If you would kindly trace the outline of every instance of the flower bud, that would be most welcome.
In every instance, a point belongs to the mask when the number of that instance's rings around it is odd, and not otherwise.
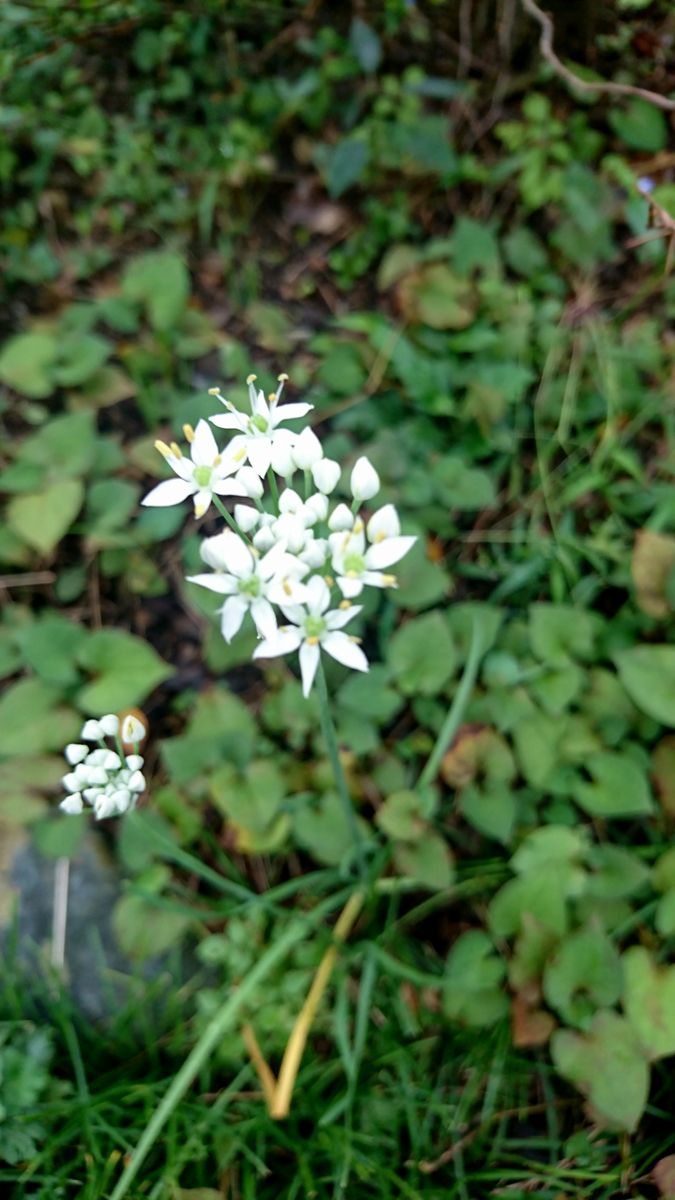
[[[289,552],[295,554],[302,550],[306,542],[308,536],[302,517],[291,513],[286,513],[276,520],[273,528],[275,540],[283,539]]]
[[[352,470],[350,481],[352,495],[359,501],[368,500],[375,496],[381,487],[379,477],[373,466],[365,456],[361,456],[356,462]]]
[[[320,441],[308,425],[299,436],[292,450],[293,460],[296,466],[302,470],[309,469],[322,458],[323,452]]]
[[[246,495],[251,499],[260,499],[263,494],[263,484],[257,472],[250,466],[243,466],[236,474],[234,478],[243,488]]]
[[[281,494],[279,498],[279,512],[282,514],[288,513],[297,514],[303,509],[303,501],[297,492],[287,487]]]
[[[301,552],[299,557],[304,564],[311,569],[316,570],[321,569],[324,565],[326,561],[328,549],[328,542],[324,539],[312,539]]]
[[[234,508],[234,519],[241,530],[245,533],[250,532],[258,523],[260,514],[258,510],[248,505],[238,504]]]
[[[65,753],[66,760],[70,765],[74,766],[84,760],[89,752],[89,748],[83,744],[75,743],[71,743],[66,746]]]
[[[128,787],[131,792],[142,792],[145,790],[146,784],[145,778],[140,770],[136,770],[131,776],[128,781]]]
[[[133,744],[139,742],[144,739],[146,735],[146,731],[145,727],[133,714],[129,713],[124,718],[121,725],[120,735],[123,743],[128,744]]]
[[[113,737],[117,735],[119,727],[119,718],[114,714],[108,714],[100,718],[99,724],[105,736]]]
[[[117,806],[113,797],[104,793],[99,793],[95,800],[93,805],[95,815],[98,820],[104,819],[117,814]]]
[[[126,766],[131,771],[136,771],[141,769],[145,763],[142,755],[133,754],[126,756],[125,761]]]
[[[81,813],[83,809],[82,795],[78,792],[67,797],[61,802],[59,806],[62,811],[70,815],[77,815]]]
[[[79,792],[82,784],[82,775],[75,772],[71,772],[62,777],[61,781],[66,791],[73,793]]]
[[[354,517],[347,505],[342,503],[335,508],[328,521],[329,528],[334,532],[351,531],[354,525]]]
[[[328,512],[328,497],[320,492],[309,497],[304,506],[304,510],[306,518],[308,524],[313,524],[317,521],[322,521],[326,519]]]
[[[275,437],[271,450],[271,467],[275,473],[285,479],[290,478],[294,473],[296,466],[293,456],[292,443],[291,439]]]
[[[325,494],[329,494],[333,492],[340,478],[341,472],[341,468],[339,463],[331,459],[323,458],[312,465],[312,474],[315,485],[319,491]]]
[[[80,737],[86,741],[96,741],[100,739],[104,736],[100,723],[95,720],[91,719],[86,721],[81,731]]]
[[[253,545],[262,555],[272,548],[276,544],[277,540],[274,533],[269,525],[263,525],[255,533],[253,539]]]

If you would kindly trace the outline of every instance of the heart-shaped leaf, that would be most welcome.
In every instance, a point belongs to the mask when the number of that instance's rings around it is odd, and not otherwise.
[[[629,1022],[649,1058],[653,1060],[675,1054],[675,966],[658,966],[644,947],[635,946],[628,949],[622,957],[624,976],[623,1007]]]
[[[563,1030],[555,1031],[551,1041],[551,1052],[556,1069],[586,1095],[597,1117],[611,1127],[632,1132],[637,1126],[647,1101],[649,1085],[649,1066],[636,1036],[628,1022],[616,1013],[609,1011],[597,1013],[587,1034]]]
[[[675,727],[675,645],[655,644],[633,646],[621,651],[616,656],[616,662],[621,680],[634,703],[645,713],[666,726]]]
[[[46,556],[53,550],[67,531],[81,508],[84,495],[83,483],[76,479],[65,479],[48,487],[43,492],[17,496],[10,501],[7,510],[7,521],[11,529],[28,545]]]
[[[154,688],[171,674],[172,670],[145,641],[121,630],[105,629],[92,634],[82,646],[78,656],[78,663],[97,677],[79,692],[77,700],[83,711],[96,715],[107,712],[112,712],[141,703]]]

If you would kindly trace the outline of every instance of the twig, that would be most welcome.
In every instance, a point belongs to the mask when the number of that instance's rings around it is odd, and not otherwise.
[[[59,857],[55,862],[53,900],[51,958],[52,964],[57,970],[63,971],[65,963],[65,948],[68,906],[70,863],[70,859],[66,857]]]
[[[591,81],[583,79],[570,70],[559,58],[553,48],[554,26],[550,16],[543,11],[534,0],[520,0],[524,9],[540,26],[541,31],[539,45],[541,55],[558,75],[575,88],[582,91],[603,94],[636,96],[666,111],[675,111],[675,101],[649,90],[631,85],[605,81]]]
[[[55,572],[46,570],[41,571],[4,575],[0,576],[0,588],[25,587],[30,586],[47,585],[53,582],[56,578]]]
[[[296,1021],[284,1053],[270,1115],[275,1119],[283,1119],[288,1116],[295,1082],[308,1036],[320,1002],[327,987],[337,958],[338,944],[346,940],[360,912],[364,897],[362,892],[355,892],[348,900],[333,929],[333,944],[325,953],[320,963],[305,1001]]]
[[[253,1028],[251,1024],[247,1022],[242,1029],[242,1037],[248,1053],[259,1079],[265,1100],[269,1110],[273,1108],[275,1092],[277,1087],[277,1080],[262,1053]]]

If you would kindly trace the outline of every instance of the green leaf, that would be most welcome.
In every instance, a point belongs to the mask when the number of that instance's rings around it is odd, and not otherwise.
[[[616,654],[615,659],[620,678],[630,697],[640,710],[666,726],[675,727],[675,645],[641,645],[630,647]]]
[[[351,136],[340,141],[335,147],[324,147],[323,157],[325,161],[324,173],[328,190],[331,196],[337,198],[362,178],[370,160],[370,149],[367,143],[360,138]]]
[[[665,893],[659,901],[655,914],[655,926],[658,933],[663,937],[671,938],[675,932],[675,888]]]
[[[596,629],[599,623],[595,616],[574,606],[543,603],[530,605],[530,618],[529,625],[531,646],[536,658],[549,664],[566,665],[570,658],[586,660],[593,656]]]
[[[165,953],[182,938],[189,928],[192,921],[185,915],[163,909],[142,895],[128,895],[122,897],[114,907],[112,920],[113,930],[123,952],[133,959],[141,961],[154,958]]]
[[[388,724],[401,709],[403,702],[400,696],[389,684],[389,670],[380,664],[374,664],[367,673],[352,675],[340,688],[337,695],[338,704],[360,716],[381,724]]]
[[[436,493],[443,504],[461,511],[471,511],[490,507],[495,503],[496,495],[494,483],[490,475],[486,471],[468,466],[459,456],[445,455],[433,468],[432,477]]]
[[[587,1096],[597,1116],[611,1127],[632,1132],[636,1129],[647,1102],[649,1086],[649,1068],[636,1037],[627,1021],[613,1012],[601,1012],[596,1015],[587,1035],[565,1030],[555,1031],[551,1041],[551,1053],[557,1070]]]
[[[251,712],[238,698],[224,688],[214,687],[199,696],[185,733],[178,737],[164,740],[162,744],[162,756],[174,783],[179,784],[191,783],[226,760],[244,768],[252,756],[258,733],[256,722]]]
[[[489,928],[497,938],[510,937],[517,933],[528,923],[538,925],[554,934],[561,935],[566,932],[568,922],[566,901],[568,896],[578,893],[583,877],[580,871],[564,863],[552,862],[509,881],[503,886],[490,903],[488,912]]]
[[[45,555],[51,553],[70,527],[81,507],[84,495],[84,487],[80,480],[65,480],[53,484],[42,492],[13,497],[7,508],[7,521],[11,529],[32,548]]]
[[[534,713],[533,715],[520,720],[516,723],[513,733],[516,752],[523,776],[530,785],[537,788],[544,788],[559,761],[558,742],[561,730],[559,722],[552,717],[541,713]]]
[[[608,751],[590,755],[585,764],[593,779],[593,783],[577,782],[573,790],[575,801],[593,817],[622,818],[652,814],[654,807],[645,770],[630,755]]]
[[[75,662],[75,656],[87,635],[86,630],[57,613],[49,613],[19,631],[17,638],[25,662],[46,682],[68,686],[78,681],[79,675]]]
[[[63,814],[53,815],[35,824],[32,828],[32,835],[35,846],[42,855],[49,858],[73,857],[77,854],[85,837],[89,823],[89,816],[86,812],[79,815],[64,816]]]
[[[467,1025],[478,1027],[492,1025],[508,1013],[509,1003],[503,984],[505,968],[501,960],[497,957],[491,940],[483,931],[469,929],[456,940],[448,957],[443,984],[443,1012],[449,1019],[461,1021]]]
[[[399,873],[415,881],[421,887],[432,891],[448,889],[454,880],[454,865],[452,855],[448,846],[442,836],[434,831],[428,830],[423,839],[418,842],[399,842],[394,847],[394,862]]]
[[[608,113],[608,121],[619,138],[632,149],[654,154],[664,149],[668,140],[668,125],[664,113],[654,105],[640,98],[635,98],[628,101],[623,109],[616,106],[611,107]]]
[[[97,715],[140,704],[155,687],[173,673],[173,669],[161,659],[145,641],[121,630],[104,629],[90,635],[78,654],[78,664],[97,677],[79,691],[77,701],[84,712]]]
[[[566,1024],[585,1027],[597,1008],[609,1008],[617,1002],[621,994],[622,980],[621,962],[618,954],[611,942],[600,929],[590,928],[576,931],[565,938],[556,949],[544,972],[543,989],[546,1002],[557,1011]]]
[[[47,805],[45,794],[58,792],[61,786],[60,781],[66,769],[63,756],[38,756],[34,754],[27,758],[16,757],[0,763],[0,795],[2,799],[2,821],[9,825],[28,825],[44,815]]]
[[[548,825],[532,831],[524,840],[510,860],[511,868],[520,874],[525,874],[558,863],[577,863],[583,860],[587,852],[588,838],[585,830],[572,829],[562,825]]]
[[[429,788],[428,793],[421,793],[410,790],[401,790],[388,796],[376,813],[376,823],[390,839],[412,842],[419,841],[428,836],[428,818],[432,816],[435,806],[435,797]]]
[[[675,966],[659,966],[653,960],[648,950],[641,946],[632,946],[622,956],[624,980],[623,1007],[627,1018],[645,1053],[652,1061],[675,1054]]]
[[[457,660],[456,650],[447,625],[440,612],[434,611],[411,620],[395,632],[388,646],[388,660],[394,676],[404,695],[436,695],[452,676],[456,668]]]
[[[67,413],[50,419],[35,433],[28,437],[21,443],[19,459],[22,463],[33,464],[49,476],[53,474],[60,482],[64,477],[71,478],[85,474],[92,465],[97,445],[95,425],[92,412],[82,411],[74,413]]]
[[[16,335],[5,343],[0,354],[0,380],[22,394],[35,399],[42,399],[54,392],[53,367],[58,355],[58,340],[53,334],[35,332]]]
[[[470,784],[459,793],[459,807],[464,817],[477,831],[506,845],[510,843],[514,830],[517,814],[517,802],[515,793],[507,786],[492,784],[482,787],[475,784]]]
[[[231,822],[235,830],[237,850],[247,853],[268,853],[279,849],[287,835],[289,827],[289,816],[280,811],[285,798],[286,789],[283,775],[271,760],[259,760],[248,765],[244,779],[230,764],[224,764],[212,776],[209,783],[209,791],[215,805]]]
[[[350,44],[361,67],[368,74],[373,74],[379,66],[382,56],[382,50],[380,40],[374,29],[358,16],[353,18],[350,26],[349,37]]]
[[[122,283],[123,297],[144,304],[152,327],[159,331],[169,331],[174,329],[185,310],[190,292],[190,277],[182,257],[170,251],[153,251],[133,259],[124,272]]]
[[[60,749],[77,735],[80,723],[77,714],[58,705],[61,693],[59,689],[38,679],[23,679],[7,689],[0,700],[0,755],[17,755],[22,756]]]
[[[138,486],[125,479],[110,478],[95,481],[88,490],[86,515],[88,520],[88,537],[100,538],[111,531],[120,529],[126,525],[135,509],[139,493]]]
[[[293,815],[293,835],[296,841],[307,850],[321,863],[332,866],[337,866],[349,855],[353,854],[354,846],[350,827],[338,796],[334,793],[326,793],[317,804],[307,804],[297,808]],[[369,836],[368,827],[361,818],[356,817],[364,839]]]
[[[96,373],[110,355],[112,347],[108,340],[97,334],[76,332],[67,335],[59,342],[59,363],[54,369],[54,379],[61,387],[78,387]]]

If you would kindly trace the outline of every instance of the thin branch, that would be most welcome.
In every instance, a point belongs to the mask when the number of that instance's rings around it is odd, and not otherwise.
[[[635,86],[621,83],[584,80],[573,72],[559,59],[553,48],[554,26],[550,16],[543,11],[534,0],[521,0],[523,8],[539,25],[541,30],[539,45],[541,55],[549,64],[557,75],[564,79],[571,86],[582,91],[611,95],[625,95],[638,97],[666,111],[675,111],[675,101],[652,91]]]

